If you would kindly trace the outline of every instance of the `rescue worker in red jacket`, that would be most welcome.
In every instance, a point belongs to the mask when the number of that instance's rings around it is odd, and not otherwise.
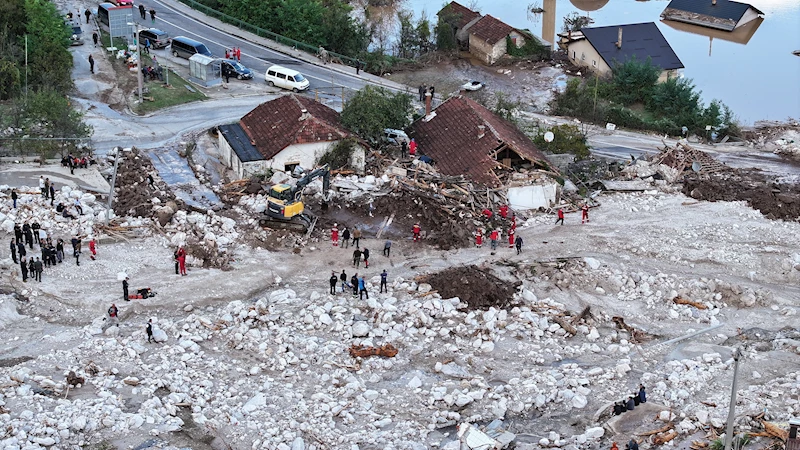
[[[475,234],[475,244],[477,248],[481,248],[482,247],[483,235],[483,230],[480,228],[478,228]]]
[[[508,239],[509,244],[508,248],[514,248],[515,242],[515,226],[514,228],[513,226],[509,228],[509,241]]]
[[[418,242],[420,240],[421,228],[419,223],[415,223],[412,229],[413,236],[413,240],[414,242]]]
[[[588,216],[589,207],[587,203],[584,203],[582,207],[581,206],[582,216],[582,224],[584,223],[588,223],[589,221],[589,214]]]
[[[331,238],[333,246],[336,247],[339,245],[339,231],[337,225],[335,222],[331,230]]]
[[[500,206],[499,211],[500,216],[504,219],[506,219],[508,215],[509,207],[505,204]]]
[[[177,254],[177,258],[179,265],[179,270],[181,275],[183,276],[187,275],[186,270],[185,262],[186,260],[186,252],[183,246],[182,246],[178,249]]]
[[[559,208],[557,211],[557,219],[555,223],[555,225],[559,225],[559,221],[563,227],[564,223],[564,213],[562,208]]]
[[[490,236],[490,242],[491,250],[494,251],[496,250],[499,237],[499,230],[495,229],[491,231]]]

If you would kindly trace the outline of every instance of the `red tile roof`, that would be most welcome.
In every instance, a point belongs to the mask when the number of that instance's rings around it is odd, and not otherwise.
[[[341,125],[338,112],[310,98],[289,94],[261,104],[240,119],[240,125],[258,151],[267,160],[271,159],[288,146],[296,144],[337,141],[350,135]]]
[[[494,154],[505,144],[521,157],[533,163],[547,163],[546,158],[530,139],[513,124],[497,116],[476,102],[463,96],[454,96],[435,108],[435,116],[428,121],[421,117],[411,125],[412,135],[416,141],[420,152],[432,158],[441,173],[449,176],[464,175],[478,183],[489,186],[498,186],[501,182],[492,170],[501,165],[494,158]]]
[[[469,22],[478,17],[480,17],[480,13],[474,11],[454,1],[452,1],[436,14],[440,15],[445,11],[451,14],[458,16],[458,20],[456,26],[460,29],[465,27]]]
[[[493,45],[506,37],[515,29],[490,15],[485,15],[477,22],[469,28],[469,34],[482,40],[491,45]]]

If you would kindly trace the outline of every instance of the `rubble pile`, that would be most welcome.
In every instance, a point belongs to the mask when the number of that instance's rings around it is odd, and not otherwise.
[[[449,445],[456,438],[436,431],[462,423],[487,423],[495,419],[601,408],[623,396],[629,387],[635,348],[624,332],[614,329],[605,313],[577,325],[574,337],[558,323],[567,306],[550,298],[540,298],[530,289],[546,290],[550,281],[539,280],[513,294],[513,307],[490,306],[478,309],[459,298],[445,298],[426,284],[397,278],[391,282],[389,296],[361,301],[352,300],[349,294],[328,295],[303,286],[276,289],[256,301],[237,301],[190,311],[184,318],[155,320],[157,351],[144,343],[144,330],[136,324],[109,327],[101,318],[84,328],[82,342],[74,348],[47,353],[21,367],[0,368],[0,406],[19,413],[0,413],[8,428],[0,449],[28,442],[43,445],[81,445],[137,433],[168,437],[169,433],[193,428],[211,438],[219,432],[233,448],[288,448],[301,444],[314,449],[319,441],[342,448],[426,448]],[[666,363],[662,368],[646,362],[641,381],[648,386],[649,400],[680,417],[674,429],[685,435],[708,424],[716,427],[725,416],[725,396],[732,360],[714,352]],[[800,405],[790,397],[766,395],[781,389],[797,390],[800,373],[790,373],[751,387],[743,397],[747,408],[800,412]],[[601,424],[584,421],[532,448],[564,447],[591,448],[603,435]],[[618,275],[623,284],[665,289],[670,277],[640,273]],[[352,346],[379,347],[389,344],[398,350],[394,358],[351,356]],[[653,316],[674,319],[672,303],[663,299],[650,305]],[[611,275],[589,262],[570,266],[569,272],[596,271],[598,279]],[[706,299],[710,311],[725,306],[716,293]],[[686,295],[708,290],[709,280],[686,290]],[[712,392],[701,405],[688,401],[710,388]],[[680,308],[677,317],[695,321]],[[573,363],[576,358],[598,363]],[[377,276],[368,285],[373,290]]]
[[[105,220],[106,214],[105,206],[98,202],[95,195],[63,185],[57,192],[51,208],[49,199],[45,199],[41,194],[38,187],[28,187],[24,186],[17,189],[18,198],[17,203],[17,208],[13,208],[10,197],[12,189],[8,186],[0,186],[0,190],[3,200],[0,204],[0,228],[13,235],[14,224],[37,223],[53,237],[61,237],[68,241],[68,235],[78,234],[85,237],[92,235],[93,226],[97,223],[101,223]],[[55,206],[60,203],[64,205],[78,218],[74,219],[65,218],[61,213],[57,212]],[[83,211],[83,215],[77,215],[77,211],[71,208],[76,199],[79,200]]]
[[[785,122],[767,121],[757,121],[752,129],[743,131],[743,138],[753,147],[770,151],[776,154],[790,158],[796,158],[800,157],[800,123],[795,120],[790,120]]]
[[[184,206],[177,203],[174,195],[160,180],[157,185],[151,186],[148,181],[148,174],[157,174],[149,158],[134,147],[130,149],[125,149],[123,156],[124,162],[118,165],[115,187],[115,203],[114,207],[118,215],[147,218],[156,217],[161,225],[165,225],[176,211]]]
[[[708,176],[690,175],[685,178],[683,186],[683,194],[699,200],[714,201],[745,201],[748,205],[764,214],[768,219],[796,220],[800,215],[800,187],[795,183],[786,183],[773,180],[761,173],[753,171],[739,171],[738,173],[722,175],[714,174]]]
[[[179,210],[173,216],[169,224],[163,228],[167,233],[173,247],[185,246],[187,253],[187,260],[191,265],[205,267],[226,268],[232,257],[232,248],[239,238],[239,233],[236,229],[237,223],[235,219],[218,214],[214,210],[209,210],[204,213],[195,211],[188,213],[184,210]]]
[[[502,280],[485,269],[473,265],[465,267],[455,267],[422,277],[438,294],[445,298],[452,298],[456,297],[468,304],[471,309],[483,309],[491,307],[506,308],[512,301],[516,286],[521,282],[511,282]]]

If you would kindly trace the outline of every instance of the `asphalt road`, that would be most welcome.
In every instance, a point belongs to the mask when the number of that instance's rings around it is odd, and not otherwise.
[[[307,62],[249,41],[235,35],[242,32],[228,24],[221,24],[219,29],[209,25],[217,21],[196,19],[184,13],[171,2],[152,0],[147,3],[148,8],[152,6],[156,9],[156,23],[152,24],[148,15],[146,20],[141,20],[138,14],[138,10],[134,10],[135,20],[144,27],[155,27],[167,32],[173,37],[182,35],[199,41],[205,44],[215,57],[224,57],[226,48],[237,47],[241,48],[241,63],[254,71],[254,79],[246,82],[264,83],[264,75],[268,67],[277,64],[300,71],[310,82],[309,92],[319,89],[332,95],[341,95],[341,89],[358,90],[371,83],[355,75],[355,68],[348,68],[353,71],[352,75]],[[188,67],[188,60],[169,56],[170,62]],[[155,51],[159,55],[166,54],[166,51]],[[384,86],[390,89],[395,89],[390,86]],[[199,15],[193,12],[192,16]]]

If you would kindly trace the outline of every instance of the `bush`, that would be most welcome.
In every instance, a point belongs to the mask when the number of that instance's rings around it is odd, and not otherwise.
[[[392,93],[384,88],[367,86],[355,94],[355,96],[346,103],[341,114],[341,123],[347,128],[373,144],[380,142],[385,128],[404,129],[410,124],[409,118],[412,110],[412,99],[410,95],[402,93]]]
[[[653,65],[649,57],[644,61],[640,61],[634,57],[621,64],[617,63],[612,69],[613,77],[610,83],[612,99],[626,106],[637,102],[644,103],[651,95],[662,70]]]
[[[591,154],[586,135],[576,125],[564,124],[548,129],[540,129],[538,133],[533,140],[536,145],[542,150],[551,152],[555,154],[563,154],[567,153],[575,155],[577,160],[588,158]],[[552,142],[548,142],[543,138],[546,131],[551,131],[554,135]]]
[[[321,166],[327,164],[330,170],[340,169],[349,165],[353,151],[357,144],[357,140],[354,138],[347,138],[334,143],[327,153],[320,158],[317,165]]]

